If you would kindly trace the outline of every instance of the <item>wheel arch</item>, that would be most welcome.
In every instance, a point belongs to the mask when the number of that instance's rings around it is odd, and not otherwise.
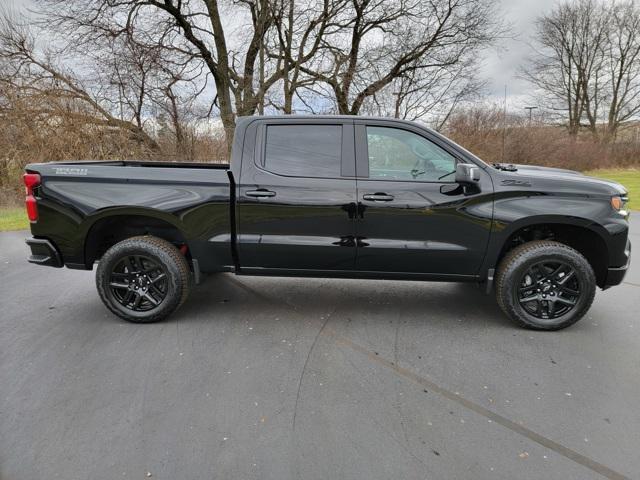
[[[94,216],[86,223],[83,235],[84,241],[84,260],[87,268],[91,268],[92,264],[101,257],[108,248],[124,239],[140,235],[151,235],[168,241],[178,246],[188,245],[188,240],[184,232],[184,228],[177,217],[170,214],[153,209],[140,208],[136,209],[126,208],[128,209],[112,209]]]
[[[606,280],[609,255],[609,250],[607,240],[607,232],[604,227],[587,219],[562,215],[540,215],[519,220],[512,223],[499,230],[494,236],[496,241],[492,249],[494,253],[488,268],[497,269],[502,259],[510,250],[521,244],[534,240],[554,240],[574,248],[585,257],[592,267],[596,276],[597,285],[602,287]]]

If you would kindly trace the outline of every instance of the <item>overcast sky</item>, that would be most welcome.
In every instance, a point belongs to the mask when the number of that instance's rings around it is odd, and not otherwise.
[[[518,78],[518,69],[523,63],[530,51],[528,44],[534,31],[534,20],[541,14],[548,11],[556,4],[558,0],[501,0],[501,9],[507,21],[511,23],[517,38],[499,41],[496,49],[487,50],[479,75],[488,80],[488,94],[497,102],[503,102],[505,84],[507,88],[508,105],[510,109],[521,108],[527,104],[527,97],[529,86],[526,82]],[[0,0],[0,4],[7,2],[11,5],[24,7],[26,4],[33,8],[33,3],[29,0]]]
[[[520,108],[525,106],[530,86],[526,81],[518,78],[518,69],[522,64],[531,51],[529,44],[535,29],[535,19],[540,15],[552,9],[558,0],[501,0],[502,9],[507,21],[512,24],[513,31],[518,37],[514,40],[503,40],[498,43],[498,51],[489,51],[483,64],[482,74],[489,82],[489,94],[498,101],[503,102],[505,84],[507,87],[508,104],[510,108]]]

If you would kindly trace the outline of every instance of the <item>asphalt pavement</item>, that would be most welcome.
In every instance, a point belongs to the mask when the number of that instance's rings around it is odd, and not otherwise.
[[[128,324],[109,313],[96,295],[93,273],[28,265],[25,232],[0,233],[0,480],[153,478],[170,480],[197,479],[563,479],[640,478],[640,262],[637,258],[623,285],[597,293],[595,303],[583,320],[566,330],[551,333],[520,330],[501,313],[494,300],[475,285],[386,281],[238,277],[228,274],[212,276],[194,290],[188,302],[169,321],[148,325]],[[640,216],[632,218],[632,242],[640,247]]]

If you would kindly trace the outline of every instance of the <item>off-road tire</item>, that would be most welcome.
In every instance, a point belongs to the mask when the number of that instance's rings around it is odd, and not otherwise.
[[[575,323],[583,317],[590,307],[594,299],[596,287],[596,279],[593,269],[584,256],[574,249],[559,242],[542,240],[528,242],[513,249],[500,262],[496,278],[496,295],[499,306],[509,317],[522,326],[530,329],[541,330],[559,330],[567,327]],[[541,319],[529,313],[520,303],[518,297],[518,291],[525,274],[531,266],[542,261],[558,261],[566,263],[573,268],[580,284],[580,295],[572,309],[565,314],[555,319]]]
[[[165,319],[182,305],[188,297],[190,292],[192,277],[187,260],[175,246],[166,240],[151,236],[136,236],[120,242],[109,248],[99,261],[96,272],[96,284],[99,295],[106,307],[114,314],[125,320],[136,323],[148,323],[155,322]],[[149,258],[161,265],[166,275],[166,295],[160,304],[144,312],[134,311],[119,303],[110,292],[109,286],[113,269],[124,257],[137,255]]]

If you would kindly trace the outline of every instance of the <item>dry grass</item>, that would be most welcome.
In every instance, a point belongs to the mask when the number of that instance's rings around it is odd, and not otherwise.
[[[581,171],[608,168],[640,168],[640,139],[637,138],[640,127],[636,126],[632,129],[621,133],[619,141],[607,144],[594,141],[589,135],[582,135],[577,138],[570,138],[564,128],[545,125],[534,122],[530,125],[526,118],[515,116],[508,117],[504,129],[502,112],[495,107],[472,109],[458,113],[450,119],[445,134],[489,163],[502,162],[520,164],[530,164],[566,168]]]

